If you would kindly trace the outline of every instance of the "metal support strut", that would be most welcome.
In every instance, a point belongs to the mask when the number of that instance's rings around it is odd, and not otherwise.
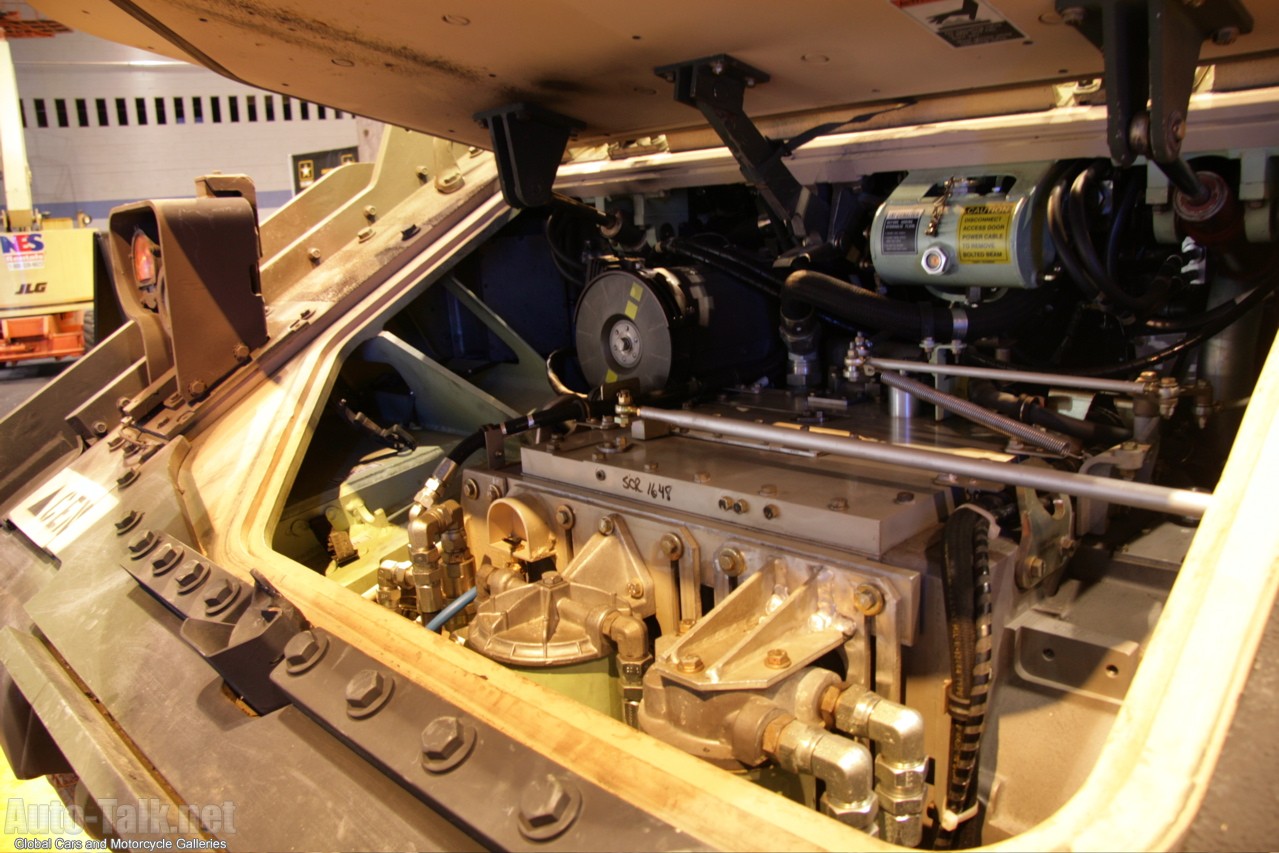
[[[516,209],[542,206],[551,202],[553,183],[566,147],[573,132],[584,125],[580,122],[533,104],[517,103],[478,113],[473,118],[489,130],[498,167],[501,191],[506,202]]]
[[[1120,166],[1130,165],[1138,155],[1147,157],[1166,173],[1173,185],[1192,200],[1205,199],[1208,190],[1180,154],[1201,43],[1208,39],[1223,45],[1232,43],[1240,35],[1252,32],[1253,18],[1238,0],[1057,0],[1056,7],[1063,20],[1074,26],[1103,52],[1107,96],[1108,140],[1112,158]]]
[[[800,183],[776,155],[776,146],[760,132],[743,110],[744,90],[769,81],[769,75],[730,56],[722,54],[656,68],[655,73],[675,85],[675,100],[698,108],[736,159],[744,176],[759,192],[779,228],[792,247],[811,248],[821,243],[829,215],[827,205]]]

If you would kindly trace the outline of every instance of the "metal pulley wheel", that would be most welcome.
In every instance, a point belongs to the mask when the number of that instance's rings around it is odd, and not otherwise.
[[[616,269],[603,272],[588,284],[577,305],[575,322],[577,352],[584,375],[592,386],[636,378],[645,391],[665,388],[672,375],[686,372],[687,365],[679,363],[690,355],[691,335],[684,315],[688,301],[675,274],[665,270],[634,271]]]

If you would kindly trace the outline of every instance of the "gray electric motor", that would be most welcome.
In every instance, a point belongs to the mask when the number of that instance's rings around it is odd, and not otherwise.
[[[877,274],[888,284],[927,285],[944,288],[999,287],[1033,288],[1039,284],[1039,275],[1053,259],[1053,249],[1046,230],[1045,203],[1050,187],[1045,185],[1052,165],[1049,161],[965,170],[912,171],[881,206],[873,219],[870,237],[871,254]],[[935,234],[927,233],[935,221]]]

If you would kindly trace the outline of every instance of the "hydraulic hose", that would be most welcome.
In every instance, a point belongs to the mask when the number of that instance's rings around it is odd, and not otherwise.
[[[1070,278],[1091,298],[1097,297],[1100,293],[1087,274],[1080,259],[1075,253],[1068,229],[1066,210],[1066,197],[1070,183],[1086,168],[1078,164],[1068,168],[1053,186],[1047,202],[1047,225],[1058,257]]]
[[[947,694],[947,710],[952,718],[948,771],[945,789],[945,807],[935,845],[939,849],[975,846],[980,843],[980,821],[973,820],[978,794],[976,780],[990,689],[992,685],[992,597],[989,554],[989,523],[985,515],[971,508],[961,507],[947,521],[944,532],[943,589],[946,618],[950,640],[951,685]]]
[[[713,247],[687,239],[673,238],[660,243],[659,250],[681,255],[715,268],[752,288],[773,298],[778,298],[782,285],[773,277],[753,264],[750,260],[731,250]]]
[[[554,425],[578,418],[586,418],[611,412],[613,408],[612,403],[576,399],[497,424],[486,425],[466,436],[451,448],[437,466],[415,498],[420,508],[429,509],[452,477],[468,457],[485,446],[487,432],[498,431],[504,438],[541,427]]]
[[[1092,190],[1097,179],[1099,165],[1076,164],[1066,170],[1054,184],[1047,201],[1047,222],[1057,255],[1069,276],[1088,297],[1097,298],[1135,313],[1147,313],[1165,299],[1171,281],[1158,276],[1143,296],[1133,296],[1123,290],[1113,278],[1121,232],[1126,226],[1136,199],[1137,183],[1130,183],[1118,205],[1108,237],[1106,257],[1104,263],[1094,244],[1089,226],[1087,193]]]
[[[1128,180],[1116,205],[1112,222],[1107,241],[1106,260],[1106,272],[1114,280],[1118,275],[1118,256],[1123,237],[1131,218],[1139,203],[1142,184],[1135,176]]]
[[[1039,297],[1032,292],[1010,292],[999,300],[971,308],[955,308],[928,302],[907,302],[882,298],[877,294],[835,277],[811,270],[798,270],[788,276],[783,287],[783,296],[807,302],[859,328],[886,331],[908,339],[967,340],[1013,331],[1035,316],[1040,304]]]
[[[1113,365],[1085,368],[1072,367],[1065,371],[1072,375],[1100,377],[1119,376],[1137,373],[1150,369],[1191,349],[1200,345],[1238,320],[1258,305],[1272,292],[1273,285],[1253,288],[1232,302],[1230,309],[1222,314],[1214,321],[1203,325],[1177,343],[1152,354]],[[998,361],[970,350],[964,356],[984,366],[1053,372],[1051,368],[1027,366]]]

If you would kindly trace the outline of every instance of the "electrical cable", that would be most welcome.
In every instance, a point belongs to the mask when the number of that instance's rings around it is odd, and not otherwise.
[[[549,384],[556,393],[563,395],[569,395],[581,399],[587,399],[589,395],[582,392],[575,391],[564,382],[559,375],[555,365],[557,359],[570,354],[576,355],[576,350],[571,347],[563,347],[552,351],[546,358],[546,374]]]
[[[970,350],[964,355],[983,366],[1065,373],[1082,376],[1105,377],[1136,373],[1150,369],[1202,343],[1236,322],[1270,295],[1274,285],[1267,287],[1257,287],[1240,296],[1231,303],[1231,308],[1216,321],[1204,325],[1175,344],[1154,353],[1117,364],[1087,368],[1060,369],[1038,366],[1022,366],[996,360]]]

